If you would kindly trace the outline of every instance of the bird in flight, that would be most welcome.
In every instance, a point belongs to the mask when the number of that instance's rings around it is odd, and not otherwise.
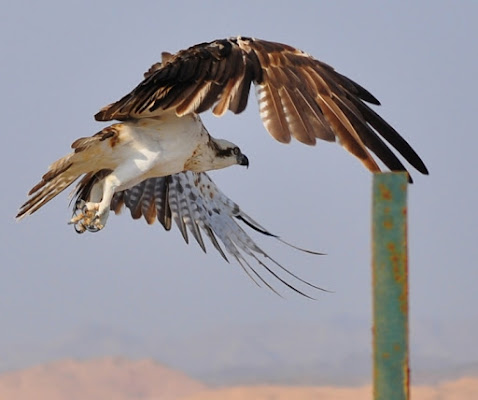
[[[289,45],[245,37],[235,37],[196,45],[175,54],[163,53],[161,62],[153,65],[144,75],[144,80],[122,99],[101,109],[95,116],[96,121],[118,121],[92,136],[78,139],[72,143],[72,152],[52,164],[39,183],[30,190],[28,199],[21,207],[17,215],[18,219],[33,213],[81,177],[75,191],[73,216],[70,222],[78,232],[95,232],[104,228],[111,209],[116,213],[124,206],[130,209],[133,219],[143,216],[150,225],[157,219],[169,231],[173,219],[188,243],[188,229],[205,252],[201,231],[206,234],[223,257],[227,260],[226,253],[235,258],[253,280],[274,289],[245,257],[252,257],[268,272],[295,291],[307,295],[287,281],[291,276],[308,285],[317,288],[294,275],[270,257],[257,245],[243,228],[247,226],[263,234],[282,240],[268,231],[246,214],[216,186],[206,172],[235,165],[248,166],[249,160],[235,143],[210,136],[199,115],[211,108],[214,115],[221,116],[228,110],[236,114],[241,113],[247,105],[251,84],[255,86],[260,116],[265,128],[273,138],[282,143],[289,143],[292,137],[307,145],[315,145],[317,140],[336,141],[357,158],[372,172],[379,172],[380,168],[372,154],[392,171],[408,171],[392,148],[420,173],[428,174],[425,164],[404,138],[367,104],[380,105],[379,101],[366,89],[310,55]],[[286,279],[268,265],[270,261],[287,275]]]

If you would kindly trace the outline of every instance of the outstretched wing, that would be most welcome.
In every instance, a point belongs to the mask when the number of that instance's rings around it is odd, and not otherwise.
[[[235,113],[241,113],[246,107],[251,83],[255,84],[258,98],[260,114],[266,129],[278,141],[288,143],[292,137],[306,144],[314,145],[317,138],[331,141],[338,140],[347,150],[360,159],[370,171],[381,171],[369,151],[373,152],[390,170],[407,170],[385,141],[395,149],[420,172],[427,174],[427,168],[417,154],[397,132],[365,103],[380,105],[379,101],[363,87],[335,71],[332,67],[293,47],[283,44],[248,38],[238,37],[195,45],[174,55],[163,53],[163,61],[154,65],[145,75],[145,79],[130,93],[117,102],[103,108],[94,118],[101,121],[156,116],[169,109],[174,109],[179,116],[191,113],[200,113],[212,108],[215,115],[223,115],[228,109]]]
[[[130,209],[131,214],[134,219],[144,217],[150,225],[157,219],[169,231],[174,220],[186,242],[189,243],[188,230],[206,253],[206,248],[201,231],[206,235],[223,258],[228,261],[226,253],[234,258],[253,281],[260,286],[262,284],[278,293],[263,274],[264,272],[296,292],[307,297],[311,297],[302,290],[298,289],[297,285],[307,286],[314,289],[324,290],[305,281],[285,268],[260,248],[240,225],[241,221],[245,225],[267,236],[273,237],[290,246],[294,247],[268,231],[241,210],[239,206],[222,193],[206,173],[185,172],[169,176],[148,179],[133,187],[115,194],[111,203],[111,209],[118,213],[124,205]],[[251,264],[251,258],[262,270]],[[316,254],[320,254],[301,249],[300,250]],[[295,280],[295,284],[290,282],[290,279]],[[225,253],[221,246],[220,241],[225,249]]]

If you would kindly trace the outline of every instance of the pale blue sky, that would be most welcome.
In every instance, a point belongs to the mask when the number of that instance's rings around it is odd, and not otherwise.
[[[411,143],[429,167],[430,177],[413,174],[416,183],[409,190],[411,322],[429,320],[452,324],[467,321],[478,335],[477,285],[478,248],[477,117],[478,25],[478,2],[358,2],[222,1],[184,2],[138,1],[69,2],[59,1],[27,2],[4,2],[0,14],[2,111],[3,117],[1,159],[4,194],[0,211],[1,252],[0,285],[0,350],[33,343],[38,346],[95,323],[149,338],[156,332],[174,337],[222,326],[281,321],[290,324],[326,324],[330,319],[370,321],[371,308],[370,235],[371,175],[339,146],[321,142],[313,149],[296,143],[286,146],[273,141],[262,127],[254,100],[241,116],[204,117],[212,135],[236,142],[250,159],[250,169],[233,168],[211,174],[223,191],[263,225],[293,243],[328,253],[327,257],[313,258],[259,237],[259,243],[285,265],[307,279],[335,292],[321,294],[316,302],[288,294],[286,301],[252,284],[236,264],[227,265],[211,248],[207,256],[195,244],[186,246],[177,230],[166,234],[160,225],[148,226],[125,215],[110,218],[107,228],[101,233],[78,235],[66,223],[70,216],[66,192],[35,214],[18,224],[12,219],[31,186],[36,183],[51,162],[66,154],[75,138],[94,134],[104,126],[92,118],[99,108],[122,96],[139,82],[143,72],[159,59],[161,51],[175,51],[196,43],[239,34],[287,43],[303,49],[369,89],[384,105],[377,110]],[[453,349],[467,332],[459,332],[443,344]]]

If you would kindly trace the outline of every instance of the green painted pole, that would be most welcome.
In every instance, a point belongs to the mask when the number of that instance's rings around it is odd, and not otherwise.
[[[409,400],[409,392],[408,285],[407,246],[407,193],[408,177],[407,173],[381,173],[374,175],[373,185],[372,236],[373,309],[373,326],[374,400]]]

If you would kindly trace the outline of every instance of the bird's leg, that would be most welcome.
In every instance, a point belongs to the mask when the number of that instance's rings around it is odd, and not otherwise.
[[[103,184],[103,192],[101,201],[99,203],[89,202],[85,203],[86,212],[86,216],[91,215],[88,213],[94,213],[93,217],[90,223],[88,224],[87,229],[91,231],[95,231],[103,229],[109,216],[110,206],[111,201],[116,189],[120,184],[119,180],[117,178],[114,174],[110,174],[104,179]]]
[[[78,233],[82,233],[87,230],[91,232],[96,232],[104,228],[109,215],[111,200],[114,194],[115,190],[119,185],[119,181],[115,175],[110,174],[96,187],[92,189],[91,199],[93,200],[99,197],[95,192],[98,192],[98,189],[102,189],[101,201],[98,202],[92,201],[87,202],[81,201],[77,203],[74,215],[69,223],[75,225],[75,228]]]

